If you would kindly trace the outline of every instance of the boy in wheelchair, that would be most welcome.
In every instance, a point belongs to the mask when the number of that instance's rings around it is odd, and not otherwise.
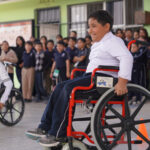
[[[113,20],[111,16],[106,11],[100,10],[90,15],[88,20],[89,28],[89,33],[91,36],[94,43],[91,48],[91,52],[89,58],[89,63],[87,67],[86,73],[81,77],[76,78],[72,80],[65,81],[57,85],[55,89],[50,98],[42,117],[41,122],[36,130],[32,131],[26,131],[26,135],[34,139],[39,139],[40,145],[47,147],[52,147],[56,146],[61,142],[57,139],[66,137],[67,129],[67,125],[69,102],[71,92],[74,87],[81,86],[85,87],[91,85],[91,74],[95,68],[101,65],[108,66],[119,66],[120,69],[118,73],[114,72],[106,72],[100,71],[99,74],[103,76],[109,76],[118,77],[118,81],[115,87],[115,93],[118,95],[122,95],[128,92],[127,89],[127,84],[128,80],[131,80],[131,76],[133,60],[132,56],[121,39],[113,35],[111,31],[113,24]]]
[[[5,103],[8,99],[8,97],[12,89],[13,85],[13,84],[5,68],[5,67],[1,61],[0,64],[0,86],[1,88],[2,83],[5,88],[5,90],[0,99],[0,110],[4,107]]]

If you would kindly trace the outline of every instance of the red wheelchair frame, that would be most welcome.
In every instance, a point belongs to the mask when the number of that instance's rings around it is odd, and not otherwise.
[[[68,139],[73,137],[77,139],[79,139],[83,137],[83,136],[92,144],[94,144],[94,141],[90,138],[93,138],[83,132],[79,132],[75,131],[72,130],[73,114],[73,109],[76,103],[77,104],[83,104],[84,102],[84,100],[77,100],[75,99],[75,95],[76,91],[81,90],[90,90],[94,87],[94,83],[93,80],[97,71],[105,71],[118,72],[118,69],[110,69],[112,68],[107,69],[105,67],[103,68],[98,68],[94,69],[93,73],[92,71],[91,80],[91,84],[87,87],[80,86],[76,87],[72,90],[71,97],[69,103],[69,115],[67,131],[67,135]],[[121,104],[122,106],[122,116],[125,117],[125,102],[124,100],[122,101],[112,101],[108,103],[111,104]],[[78,68],[73,70],[71,75],[71,79],[73,79],[74,75],[75,72],[78,71],[84,71],[87,69],[78,69]],[[121,144],[125,144],[128,142],[124,140],[124,134],[121,138],[121,140],[116,143]],[[98,100],[93,100],[89,103],[93,104],[96,104]],[[103,116],[101,117],[105,117],[105,110],[106,112],[105,108],[103,111]],[[107,135],[108,138],[112,138],[115,136]],[[135,141],[132,141],[132,144],[135,144]],[[105,124],[105,123],[104,119],[102,123]]]

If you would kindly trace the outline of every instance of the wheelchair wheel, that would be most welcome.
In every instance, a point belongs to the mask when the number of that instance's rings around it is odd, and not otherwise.
[[[7,101],[4,108],[0,111],[0,119],[1,123],[7,126],[13,126],[17,124],[22,118],[24,113],[25,105],[22,95],[18,90],[13,88]],[[6,88],[2,88],[0,91],[0,96],[2,95],[5,89]]]
[[[86,146],[84,146],[86,145],[81,142],[77,140],[73,140],[73,144],[74,150],[87,150]],[[63,150],[70,150],[69,145],[68,143],[64,145],[62,149]]]
[[[137,144],[141,144],[145,146],[140,149],[143,149],[150,150],[150,142],[148,136],[141,130],[145,130],[150,127],[150,115],[146,112],[149,112],[150,104],[150,92],[148,91],[144,88],[140,86],[133,84],[129,84],[127,85],[128,89],[128,94],[124,95],[120,101],[116,101],[119,103],[114,103],[115,99],[116,96],[114,92],[114,88],[110,89],[103,94],[97,103],[95,107],[92,115],[91,126],[92,135],[97,148],[100,150],[101,149],[106,150],[117,149],[115,150],[121,149],[122,144],[124,145],[122,149],[130,150],[135,149],[139,149]],[[133,104],[130,104],[130,100],[134,99],[136,100],[141,99],[141,101],[137,103]],[[123,106],[118,102],[124,102]],[[143,140],[146,143],[142,144]]]

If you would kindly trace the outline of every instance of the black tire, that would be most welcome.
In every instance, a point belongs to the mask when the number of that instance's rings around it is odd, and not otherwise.
[[[127,142],[125,146],[128,147],[125,149],[132,150],[133,148],[133,144],[132,146],[131,141],[133,141],[138,144],[139,143],[143,141],[141,140],[135,140],[137,136],[138,136],[146,142],[148,146],[146,149],[150,149],[150,142],[148,138],[144,137],[143,133],[138,130],[139,125],[148,123],[148,127],[150,124],[150,118],[149,114],[144,116],[143,112],[144,114],[145,109],[149,107],[148,105],[150,98],[150,92],[144,88],[140,86],[133,84],[129,84],[127,85],[128,89],[128,94],[124,95],[125,105],[125,117],[122,116],[122,107],[120,106],[110,104],[110,103],[115,96],[114,92],[114,88],[110,89],[103,94],[97,103],[94,109],[92,116],[91,123],[91,127],[92,135],[94,139],[94,141],[98,150],[109,150],[117,148],[121,145],[118,143],[123,135],[125,135],[124,137]],[[129,102],[130,95],[134,93],[135,95],[135,91],[138,95],[140,94],[142,98],[141,102],[138,104],[133,105],[129,105],[130,100]],[[108,120],[103,116],[104,112],[104,108],[107,109],[107,113],[105,115],[111,120]],[[115,138],[110,139],[107,135],[111,135],[110,134]],[[140,117],[144,117],[144,119],[140,121]]]
[[[22,95],[20,91],[14,88],[13,88],[7,101],[4,108],[0,111],[0,122],[5,125],[8,126],[13,126],[17,124],[22,118],[24,114],[25,106],[25,105]],[[2,88],[0,91],[0,96],[2,95],[5,89],[6,88]]]

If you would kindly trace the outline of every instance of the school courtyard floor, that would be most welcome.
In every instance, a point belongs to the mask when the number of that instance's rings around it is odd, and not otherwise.
[[[34,102],[30,103],[26,103],[25,113],[23,118],[21,122],[19,122],[16,126],[12,127],[8,127],[1,124],[0,125],[0,150],[44,150],[44,148],[39,145],[36,141],[33,141],[27,138],[24,133],[25,133],[26,130],[30,129],[34,129],[38,124],[42,115],[44,109],[46,105],[43,101],[43,103],[37,103]],[[82,116],[83,115],[87,115],[87,112],[83,111],[83,110],[79,104],[77,107],[76,115]],[[141,144],[143,145],[135,145],[133,148],[133,150],[145,150],[145,144]],[[145,114],[143,115],[149,115],[150,105],[150,103],[148,103],[145,109]],[[86,121],[82,126],[76,123],[75,125],[76,127],[74,128],[82,129],[85,124],[86,126]],[[125,150],[127,149],[125,145],[121,145],[117,148],[114,149],[118,150],[122,149]],[[150,138],[150,125],[147,129]]]

